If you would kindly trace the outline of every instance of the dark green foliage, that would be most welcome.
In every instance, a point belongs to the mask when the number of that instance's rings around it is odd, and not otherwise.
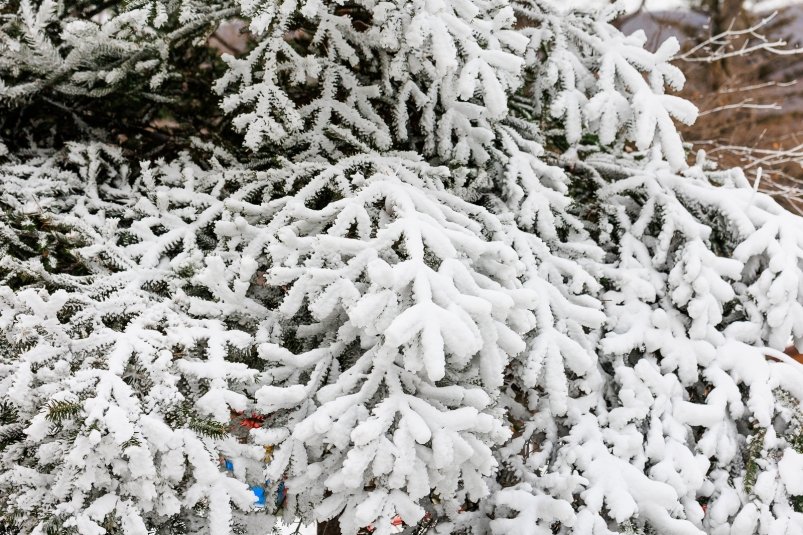
[[[211,1],[193,22],[181,22],[177,10],[171,10],[169,20],[162,28],[164,35],[153,41],[144,39],[134,55],[125,49],[98,44],[94,53],[86,52],[92,59],[85,64],[66,66],[42,80],[34,64],[19,63],[16,70],[9,72],[0,68],[0,75],[6,83],[21,85],[30,80],[37,80],[34,92],[18,99],[0,99],[0,138],[11,152],[30,149],[31,139],[35,139],[37,147],[61,148],[66,142],[99,135],[104,142],[119,144],[125,155],[136,161],[159,156],[176,156],[180,151],[194,148],[192,139],[196,138],[207,141],[234,154],[241,153],[239,139],[220,110],[217,97],[209,88],[225,69],[219,51],[209,46],[199,46],[234,9],[223,9]],[[57,18],[88,20],[102,11],[108,17],[146,2],[65,2]],[[71,81],[72,70],[91,73],[119,68],[126,74],[110,84],[96,80],[82,85]],[[151,86],[151,80],[165,60],[170,71],[155,92]],[[45,33],[57,46],[61,41],[56,23],[45,26]],[[0,28],[10,35],[18,35],[25,30],[12,24]],[[4,13],[15,13],[20,2],[9,2],[2,7]],[[168,58],[162,58],[159,53],[160,46],[169,46]],[[65,57],[71,50],[62,43],[61,53]],[[19,137],[23,125],[29,135]],[[144,64],[155,65],[148,69],[136,68]],[[161,38],[172,44],[160,43]]]
[[[788,441],[791,448],[798,453],[803,454],[803,407],[787,392],[782,392],[781,397],[790,409],[794,410],[792,420],[784,436]],[[794,510],[799,513],[803,513],[803,495],[791,496],[791,503]]]
[[[47,407],[47,419],[56,424],[60,424],[77,416],[82,411],[82,404],[78,402],[64,401],[51,401]]]
[[[197,419],[193,419],[189,421],[188,427],[197,433],[204,436],[217,439],[225,437],[229,432],[229,424],[215,421],[213,420]]]
[[[90,275],[89,269],[75,251],[84,245],[81,235],[70,227],[57,221],[45,211],[27,214],[3,204],[0,199],[0,257],[5,257],[6,261],[0,264],[0,280],[13,289],[18,289],[31,285],[40,285],[51,286],[37,274],[40,265],[45,273],[70,275],[80,277]]]
[[[766,435],[766,429],[758,428],[751,436],[748,440],[747,446],[745,450],[745,465],[744,488],[746,492],[751,493],[760,471],[760,466],[761,454],[764,448],[764,439]]]
[[[25,426],[24,423],[18,420],[18,412],[16,408],[5,400],[0,403],[0,452],[10,445],[23,439],[24,435],[23,431]]]
[[[18,421],[18,412],[16,408],[12,405],[6,401],[0,401],[0,425],[4,425],[3,426],[15,423]]]

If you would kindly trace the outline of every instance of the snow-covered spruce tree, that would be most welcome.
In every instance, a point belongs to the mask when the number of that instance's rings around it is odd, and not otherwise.
[[[701,154],[691,168],[672,120],[693,121],[695,107],[664,92],[683,84],[683,75],[668,62],[678,46],[672,40],[650,54],[641,35],[623,36],[609,23],[616,11],[566,12],[550,1],[230,1],[4,2],[0,30],[0,96],[2,103],[0,317],[0,532],[93,534],[266,533],[275,519],[313,521],[346,534],[387,533],[401,520],[414,533],[532,534],[555,533],[803,534],[803,372],[778,350],[803,338],[803,224],[750,187],[740,170],[716,171]],[[221,57],[207,45],[211,32],[230,17],[245,22],[247,51]],[[254,506],[257,488],[270,495],[263,507]]]

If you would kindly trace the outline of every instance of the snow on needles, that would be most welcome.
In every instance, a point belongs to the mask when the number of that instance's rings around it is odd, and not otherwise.
[[[803,369],[781,351],[792,341],[803,348],[803,221],[752,190],[740,169],[719,170],[701,154],[691,163],[674,122],[693,123],[696,107],[672,94],[685,80],[672,62],[677,40],[646,52],[643,33],[624,35],[611,24],[618,7],[574,11],[549,0],[359,0],[349,3],[314,0],[145,0],[96,8],[94,2],[19,1],[6,5],[0,25],[0,517],[0,533],[114,535],[264,533],[278,524],[337,522],[343,535],[399,532],[478,535],[615,534],[803,535]],[[217,26],[233,18],[248,28],[242,48],[220,55],[206,44]]]

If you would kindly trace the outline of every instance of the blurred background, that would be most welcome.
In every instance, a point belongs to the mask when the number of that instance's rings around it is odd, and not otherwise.
[[[627,11],[616,24],[628,34],[641,29],[648,36],[648,47],[654,49],[667,38],[673,36],[680,41],[682,49],[678,66],[687,74],[687,84],[681,94],[694,102],[701,111],[696,125],[684,128],[684,139],[694,145],[694,150],[705,149],[708,158],[715,160],[722,166],[741,166],[752,183],[759,177],[758,188],[772,195],[789,209],[803,216],[803,84],[799,80],[803,79],[803,2],[788,0],[749,1],[745,0],[626,0]],[[588,5],[601,0],[569,0],[576,6]]]

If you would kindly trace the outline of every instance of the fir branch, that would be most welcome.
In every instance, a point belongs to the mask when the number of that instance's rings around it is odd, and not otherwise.
[[[191,419],[188,424],[188,428],[203,436],[210,438],[219,439],[223,438],[229,434],[229,427],[227,423],[223,423],[212,420],[202,419]]]
[[[764,441],[766,434],[766,429],[762,428],[758,428],[749,438],[747,444],[744,455],[745,459],[745,473],[743,483],[744,490],[748,493],[751,493],[756,482],[758,475],[761,470],[761,463],[762,453],[764,449]]]
[[[63,400],[53,400],[47,404],[47,412],[46,416],[48,420],[56,424],[60,425],[66,421],[74,418],[82,411],[83,407],[82,403]]]

